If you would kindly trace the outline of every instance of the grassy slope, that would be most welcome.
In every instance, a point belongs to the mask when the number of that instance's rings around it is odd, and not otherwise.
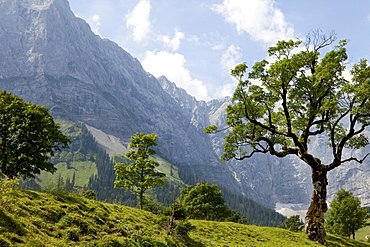
[[[88,186],[89,178],[98,172],[97,166],[94,162],[87,160],[81,160],[75,157],[75,158],[71,160],[67,159],[63,161],[63,158],[59,158],[62,162],[54,162],[57,171],[53,174],[42,171],[39,177],[42,188],[51,188],[56,185],[59,175],[64,179],[64,183],[67,178],[72,179],[74,172],[75,174],[75,186],[83,187]],[[56,119],[55,121],[60,124],[62,132],[69,137],[72,141],[76,139],[82,135],[82,127],[72,121],[60,119]],[[70,149],[64,149],[63,151],[66,153],[70,153],[70,158],[72,155],[71,148],[75,145],[79,145],[79,143],[70,143]],[[69,165],[66,164],[69,163]]]
[[[293,233],[282,229],[242,225],[234,223],[226,223],[203,221],[190,221],[197,228],[190,233],[185,245],[179,240],[166,235],[163,226],[163,220],[159,217],[150,213],[136,209],[112,204],[107,204],[83,198],[73,194],[28,191],[24,190],[13,190],[12,192],[1,196],[0,203],[0,246],[130,246],[238,246],[320,246],[309,241],[303,233]],[[354,241],[330,235],[328,239],[329,246],[370,246],[369,244]]]
[[[53,174],[45,172],[41,172],[39,179],[40,179],[42,188],[50,188],[54,186],[60,175],[64,179],[64,183],[67,178],[72,179],[74,172],[76,181],[75,185],[80,187],[84,187],[88,185],[89,179],[92,176],[98,173],[97,166],[95,162],[85,160],[72,161],[68,161],[60,162],[54,164],[57,169],[57,171]],[[155,155],[154,159],[161,164],[158,169],[166,174],[167,178],[181,185],[183,185],[179,187],[185,187],[184,183],[179,176],[177,171],[177,167],[173,166],[167,161],[157,155]],[[81,126],[69,120],[57,119],[56,121],[61,125],[61,129],[67,136],[73,140],[82,135],[82,131]],[[105,143],[109,146],[113,146],[115,142],[117,145],[119,144],[122,148],[121,153],[115,154],[118,157],[126,152],[127,150],[118,140],[116,137],[110,136],[110,139],[107,137],[108,135],[100,131],[100,140],[104,138],[108,140],[112,139],[114,142],[112,143]],[[116,150],[111,150],[107,147],[103,150],[110,151],[113,155]],[[66,149],[63,151],[71,153],[70,149]],[[94,129],[94,133],[98,132],[100,130]],[[77,144],[70,144],[70,148],[71,147]],[[172,166],[172,175],[170,171]],[[67,162],[71,165],[67,166]],[[118,149],[115,147],[111,149]],[[102,145],[103,143],[99,143]]]
[[[357,231],[356,232],[356,237],[355,235],[356,240],[362,240],[366,241],[366,237],[367,235],[370,240],[370,225],[366,226],[362,228]],[[367,223],[370,224],[370,220],[369,219]]]
[[[190,237],[195,241],[205,244],[205,246],[226,246],[230,247],[243,246],[290,247],[313,246],[322,246],[307,239],[306,233],[294,233],[280,228],[260,227],[248,225],[244,225],[228,222],[192,221],[190,222],[196,226],[196,231],[191,232]],[[335,235],[329,235],[327,237],[328,246],[334,246],[338,247],[343,246],[354,246],[358,247],[363,246],[370,246],[370,244],[362,242],[354,241],[350,239]]]
[[[11,246],[74,246],[78,244],[82,246],[121,246],[140,246],[147,242],[159,246],[164,246],[172,240],[165,235],[162,229],[159,225],[160,219],[156,216],[148,212],[123,206],[111,204],[107,204],[83,198],[73,194],[63,193],[58,193],[38,192],[22,190],[14,190],[8,198],[6,203],[0,207],[0,246],[7,246],[6,242]]]

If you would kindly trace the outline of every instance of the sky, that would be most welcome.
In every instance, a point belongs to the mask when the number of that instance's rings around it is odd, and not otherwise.
[[[267,57],[267,49],[280,40],[303,40],[310,31],[321,29],[324,33],[335,32],[339,40],[345,39],[349,40],[347,47],[349,58],[348,63],[349,67],[363,58],[370,59],[370,0],[274,0],[88,0],[69,0],[70,6],[75,15],[83,19],[90,24],[92,31],[103,38],[107,38],[115,42],[140,61],[144,69],[156,77],[165,76],[179,87],[184,89],[198,100],[210,100],[232,95],[237,83],[230,75],[230,70],[240,63],[245,62],[251,68],[254,63]]]

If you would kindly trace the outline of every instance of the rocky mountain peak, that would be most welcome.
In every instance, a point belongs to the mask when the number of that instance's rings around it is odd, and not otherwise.
[[[87,23],[73,14],[65,0],[30,0],[25,2],[17,1],[3,1],[0,7],[0,22],[0,57],[5,58],[0,61],[0,87],[22,97],[26,100],[46,106],[51,110],[54,117],[80,122],[105,133],[110,136],[114,136],[126,143],[134,132],[155,133],[159,135],[157,153],[177,165],[188,168],[208,181],[219,182],[235,191],[240,189],[226,166],[222,165],[213,149],[209,137],[203,134],[203,127],[207,121],[200,118],[207,115],[201,106],[206,106],[206,101],[199,102],[180,89],[171,88],[180,93],[178,99],[164,90],[159,81],[144,70],[139,62],[115,43],[106,39],[102,39],[93,33]],[[192,112],[198,112],[194,118]]]

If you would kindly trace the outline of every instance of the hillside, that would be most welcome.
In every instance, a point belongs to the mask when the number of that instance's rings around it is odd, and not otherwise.
[[[103,203],[87,199],[77,195],[63,192],[37,192],[25,190],[13,190],[6,194],[2,194],[0,201],[0,246],[7,246],[106,246],[210,246],[319,246],[315,243],[308,241],[304,233],[293,233],[282,229],[242,225],[234,223],[224,223],[205,221],[190,221],[195,227],[186,238],[167,236],[164,227],[167,221],[158,216],[138,209],[112,204]],[[328,246],[370,246],[369,244],[354,241],[344,238],[328,235]]]
[[[131,194],[129,190],[120,189],[114,188],[115,174],[113,167],[115,163],[126,162],[128,161],[121,155],[108,156],[107,152],[111,150],[123,151],[127,150],[127,144],[122,143],[118,140],[100,131],[98,135],[90,132],[84,124],[78,124],[71,121],[61,120],[57,120],[61,125],[62,132],[68,136],[72,141],[69,149],[57,152],[51,160],[55,165],[58,170],[53,174],[42,172],[40,176],[35,180],[29,179],[22,183],[22,188],[36,190],[44,189],[49,190],[62,190],[69,191],[90,189],[96,191],[98,200],[111,203],[117,203],[128,206],[135,206],[137,202],[136,197]],[[165,206],[168,206],[173,203],[174,196],[178,197],[181,190],[188,185],[194,185],[202,180],[202,179],[185,169],[176,166],[156,155],[154,158],[160,163],[159,170],[165,173],[167,181],[165,185],[149,191],[150,195]],[[271,209],[265,207],[244,196],[235,193],[225,187],[221,187],[225,200],[230,208],[238,211],[247,218],[249,224],[264,226],[276,226],[286,219]],[[99,139],[110,139],[112,144],[107,147],[100,145]],[[113,158],[114,162],[110,159]]]

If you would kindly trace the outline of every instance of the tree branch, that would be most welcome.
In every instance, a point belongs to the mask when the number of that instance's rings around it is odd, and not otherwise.
[[[239,157],[235,157],[236,160],[243,160],[243,159],[252,157],[255,153],[270,153],[270,154],[280,158],[284,157],[291,154],[298,155],[298,149],[294,148],[289,148],[285,146],[282,147],[282,151],[277,151],[275,148],[275,143],[269,139],[264,137],[263,137],[253,140],[257,142],[252,144],[257,145],[260,149],[256,148],[254,148],[252,152],[250,154],[241,156]],[[251,142],[243,142],[245,143],[240,143],[237,145],[242,146],[249,145],[250,147]],[[267,147],[264,147],[260,142],[262,141],[266,143]]]
[[[367,157],[368,157],[369,153],[365,155],[363,159],[359,160],[357,158],[353,157],[346,159],[340,162],[343,163],[341,164],[352,161],[356,161],[358,163],[362,164]]]
[[[324,34],[322,30],[321,29],[317,29],[312,31],[306,36],[306,40],[304,43],[306,47],[307,50],[309,50],[311,45],[313,46],[313,51],[316,52],[321,49],[333,43],[337,38],[337,36],[335,32],[333,31],[330,32],[328,36]]]

